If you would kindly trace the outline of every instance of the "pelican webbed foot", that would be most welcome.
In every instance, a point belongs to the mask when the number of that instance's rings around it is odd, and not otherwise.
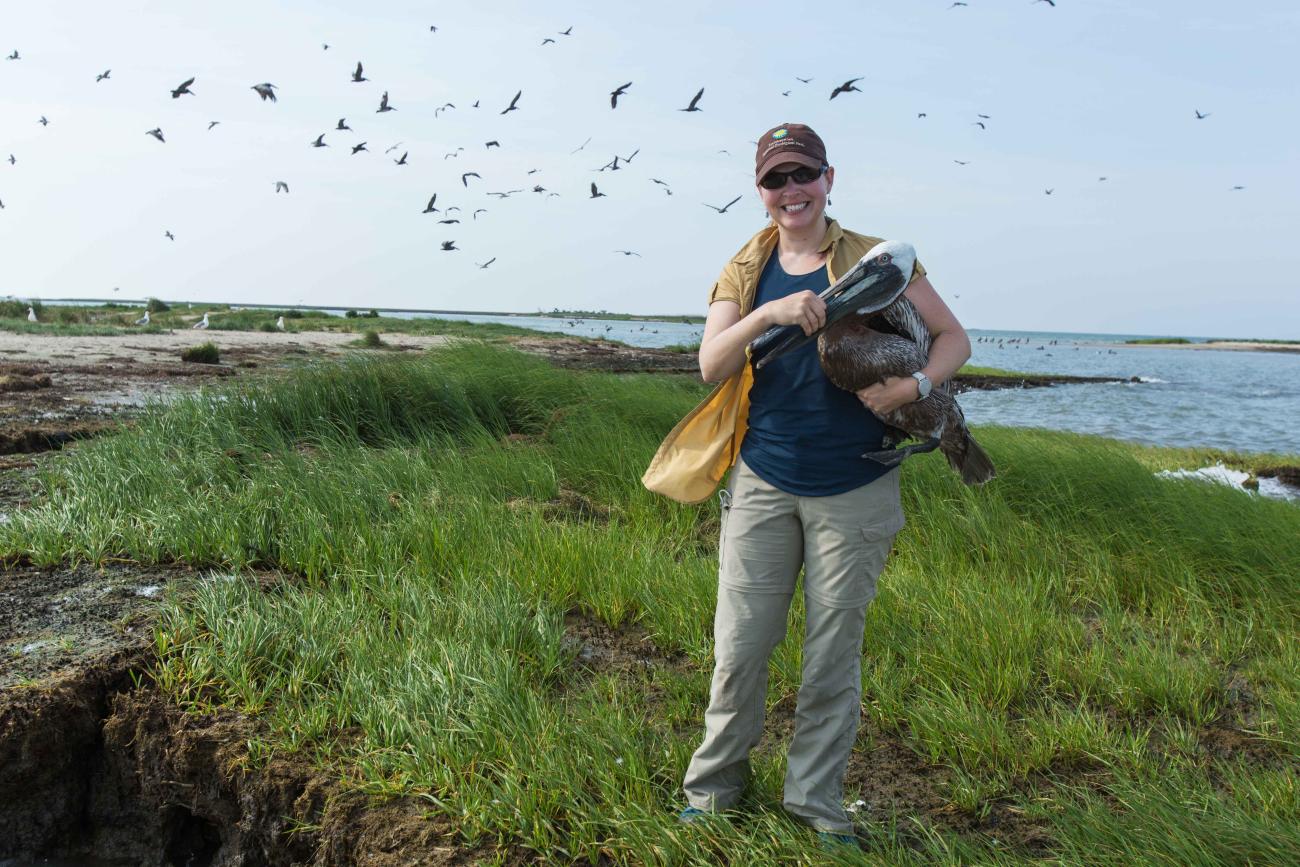
[[[933,451],[940,446],[940,438],[932,437],[923,442],[908,446],[864,453],[861,457],[889,468],[897,467],[904,459],[913,454]]]

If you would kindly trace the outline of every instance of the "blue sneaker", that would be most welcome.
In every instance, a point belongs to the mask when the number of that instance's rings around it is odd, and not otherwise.
[[[702,818],[712,815],[708,812],[688,805],[677,815],[677,822],[684,824],[689,824]]]
[[[821,848],[829,852],[839,851],[845,848],[860,849],[856,835],[845,833],[838,833],[826,831],[820,831],[818,835]]]

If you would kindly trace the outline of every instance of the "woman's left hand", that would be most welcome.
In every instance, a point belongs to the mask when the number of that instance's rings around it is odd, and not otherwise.
[[[878,416],[885,415],[908,403],[915,401],[919,396],[919,383],[914,377],[888,377],[882,382],[854,392],[866,407]]]

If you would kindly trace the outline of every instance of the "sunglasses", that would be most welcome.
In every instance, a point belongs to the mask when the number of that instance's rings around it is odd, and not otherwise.
[[[828,167],[824,165],[818,169],[802,166],[788,172],[773,170],[766,174],[759,181],[760,186],[769,190],[778,190],[784,187],[787,179],[791,179],[797,184],[806,184],[815,180],[827,171]]]

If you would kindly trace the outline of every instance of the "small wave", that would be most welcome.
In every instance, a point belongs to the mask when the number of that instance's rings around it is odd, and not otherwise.
[[[1143,383],[1166,383],[1169,381],[1156,377],[1138,376],[1139,381]]]

